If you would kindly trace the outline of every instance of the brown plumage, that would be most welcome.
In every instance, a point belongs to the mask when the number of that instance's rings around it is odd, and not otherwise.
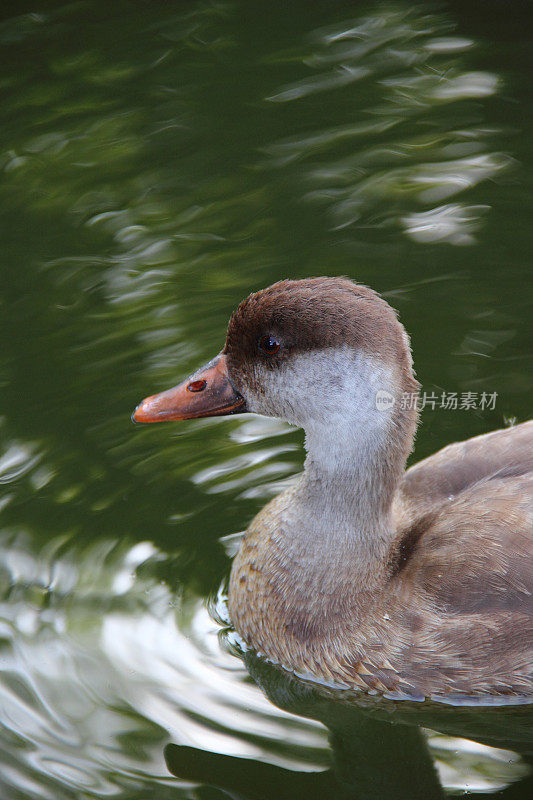
[[[230,615],[246,643],[285,668],[314,679],[396,697],[533,696],[533,421],[452,445],[405,471],[417,423],[417,412],[399,401],[403,393],[417,391],[408,339],[392,308],[373,291],[343,278],[317,278],[300,281],[283,281],[245,299],[231,318],[225,348],[215,367],[226,376],[228,414],[246,410],[282,418],[305,429],[308,454],[304,471],[292,487],[270,502],[251,523],[232,567],[229,598]],[[183,413],[180,404],[163,412],[173,419],[209,415],[209,385],[199,407]],[[138,411],[140,421],[151,421],[151,397]],[[211,403],[220,414],[220,400]]]

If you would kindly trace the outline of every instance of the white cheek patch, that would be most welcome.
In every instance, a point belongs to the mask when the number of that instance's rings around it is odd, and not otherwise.
[[[280,417],[290,423],[305,428],[307,432],[324,427],[341,437],[348,435],[352,438],[354,428],[380,429],[388,424],[394,406],[397,401],[391,368],[379,360],[362,351],[356,351],[349,347],[342,347],[297,354],[290,358],[278,368],[269,369],[260,364],[256,365],[254,378],[258,389],[254,392],[244,389],[249,410],[263,415]]]

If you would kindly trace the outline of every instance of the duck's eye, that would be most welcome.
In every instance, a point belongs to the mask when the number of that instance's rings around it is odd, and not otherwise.
[[[267,335],[262,337],[259,341],[259,347],[262,351],[268,355],[273,355],[279,352],[281,346],[280,342],[270,335]]]

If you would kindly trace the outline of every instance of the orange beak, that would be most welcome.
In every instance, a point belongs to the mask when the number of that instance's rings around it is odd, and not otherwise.
[[[246,411],[245,399],[232,387],[227,370],[226,356],[221,353],[192,376],[177,386],[155,395],[147,397],[137,406],[131,418],[135,422],[148,423],[181,420],[242,413]]]

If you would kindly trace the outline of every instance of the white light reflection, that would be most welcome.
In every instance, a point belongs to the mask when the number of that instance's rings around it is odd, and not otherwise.
[[[170,609],[162,616],[147,614],[137,619],[126,619],[121,615],[107,617],[102,632],[102,648],[118,671],[130,670],[128,698],[137,710],[165,728],[176,743],[188,744],[227,754],[260,758],[264,756],[263,748],[247,740],[248,736],[260,736],[273,741],[291,743],[306,747],[326,748],[326,738],[322,726],[314,722],[304,723],[272,706],[257,688],[246,681],[247,673],[238,659],[220,650],[217,627],[200,604],[192,617],[190,629],[178,630],[174,613]],[[286,757],[270,753],[268,760],[279,765],[302,769],[310,769],[308,762],[290,759],[289,765]]]
[[[447,243],[455,245],[469,245],[475,243],[474,232],[480,227],[482,215],[488,210],[488,206],[464,206],[457,204],[451,204],[438,207],[425,212],[411,214],[402,218],[406,234],[412,239],[421,243]]]
[[[32,444],[13,441],[7,445],[7,449],[0,457],[0,484],[6,484],[15,481],[30,471],[39,462],[41,455],[36,453],[36,446]]]
[[[298,449],[297,445],[288,443],[275,447],[251,450],[240,455],[197,472],[191,479],[193,483],[205,486],[205,491],[209,493],[219,493],[234,488],[245,487],[252,483],[263,482],[266,477],[275,474],[292,472],[298,467],[292,462],[272,461],[272,459],[284,453],[294,451]],[[232,480],[221,483],[219,479],[228,476],[232,476]]]
[[[301,81],[281,90],[275,94],[266,98],[270,102],[282,103],[297,99],[322,91],[334,89],[352,83],[365,77],[369,74],[369,70],[361,68],[356,68],[343,65],[331,74],[318,75],[313,78]]]

